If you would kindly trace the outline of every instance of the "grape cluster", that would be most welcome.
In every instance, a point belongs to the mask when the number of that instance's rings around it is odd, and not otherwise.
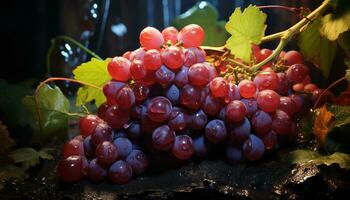
[[[202,158],[215,148],[225,146],[227,161],[233,164],[245,161],[255,161],[261,159],[265,151],[270,151],[276,148],[280,138],[293,137],[296,133],[296,114],[311,102],[309,93],[318,96],[321,90],[311,83],[308,68],[304,65],[302,57],[297,51],[282,52],[278,60],[286,68],[277,74],[273,68],[276,63],[268,63],[251,79],[233,80],[225,76],[225,66],[216,66],[206,61],[206,53],[200,46],[204,40],[205,34],[201,26],[190,24],[179,31],[173,27],[166,28],[161,32],[150,26],[141,31],[139,39],[141,47],[131,52],[127,52],[122,56],[114,57],[108,65],[108,71],[112,78],[103,88],[107,101],[99,107],[97,115],[88,115],[80,119],[80,135],[65,144],[62,151],[63,158],[59,164],[58,171],[64,181],[75,182],[86,176],[95,181],[101,181],[108,177],[111,182],[121,184],[128,182],[132,176],[144,173],[149,163],[147,155],[157,152],[166,152],[180,160],[188,160],[194,156]],[[273,52],[268,49],[261,49],[254,45],[253,50],[256,61],[261,62]]]

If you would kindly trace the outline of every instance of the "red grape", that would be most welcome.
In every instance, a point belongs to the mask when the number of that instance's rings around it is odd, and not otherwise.
[[[296,64],[303,64],[303,60],[302,56],[298,51],[292,50],[287,52],[286,52],[284,56],[283,57],[284,61],[285,59],[285,64],[290,66]]]
[[[83,142],[76,139],[73,139],[67,142],[63,145],[62,152],[63,158],[66,158],[73,155],[79,155],[83,156],[85,155],[84,150]]]
[[[171,46],[163,50],[161,54],[161,58],[164,64],[169,68],[174,70],[179,68],[183,65],[185,60],[185,56],[183,50],[179,47],[175,46]]]
[[[258,105],[260,109],[266,112],[274,112],[278,107],[280,103],[280,97],[275,91],[271,90],[263,90],[258,93],[257,102]]]
[[[152,99],[148,106],[148,109],[147,114],[150,119],[156,122],[161,122],[166,121],[169,117],[171,113],[172,108],[172,104],[171,103],[167,98],[159,96]]]
[[[168,27],[164,29],[163,28],[162,35],[163,37],[165,42],[169,42],[170,41],[173,45],[177,43],[178,30],[174,27],[170,26],[171,27]]]
[[[226,119],[231,123],[238,122],[242,121],[247,113],[247,110],[245,106],[241,101],[235,100],[233,101],[231,101],[228,105],[227,103],[226,112]]]
[[[89,114],[85,116],[80,119],[79,124],[80,134],[84,137],[86,137],[92,134],[95,130],[98,124],[102,122],[102,121],[98,116]]]
[[[172,152],[175,157],[181,160],[187,160],[191,158],[194,152],[192,141],[191,137],[190,137],[186,135],[178,135],[180,136],[176,136],[175,139],[174,144],[172,148]]]
[[[183,43],[183,44],[185,48],[194,47],[198,47],[201,45],[205,38],[205,34],[203,28],[195,24],[191,24],[186,26],[181,29],[178,35],[178,40]]]
[[[88,169],[88,162],[85,157],[77,155],[73,155],[66,158],[60,161],[57,169],[58,173],[62,179],[66,182],[76,182],[83,178],[87,173]]]
[[[131,62],[130,71],[131,75],[134,80],[139,80],[143,79],[146,75],[147,70],[146,69],[143,63],[143,61],[135,59]]]
[[[130,69],[131,64],[129,60],[123,57],[114,57],[109,63],[107,69],[112,78],[118,81],[127,81],[131,78]]]
[[[202,63],[198,63],[193,65],[189,68],[188,74],[188,78],[192,85],[199,86],[203,86],[209,83],[209,71],[207,67],[203,64]]]
[[[238,87],[240,95],[245,98],[249,98],[254,97],[255,93],[256,95],[257,88],[254,82],[250,80],[243,80],[239,83]]]
[[[154,131],[152,135],[152,143],[154,148],[161,151],[166,151],[172,148],[175,138],[175,132],[167,125],[163,125],[154,130]]]
[[[293,84],[300,83],[304,80],[309,73],[309,71],[308,69],[305,65],[301,64],[294,64],[287,69],[286,74],[289,81],[290,82]]]
[[[225,97],[227,95],[229,88],[229,83],[224,78],[220,77],[216,77],[211,81],[209,87],[210,85],[210,90],[213,95],[213,96],[218,97]]]
[[[155,28],[151,27],[145,27],[141,32],[139,38],[141,46],[145,48],[146,50],[151,49],[161,49],[159,48],[163,45],[164,41],[162,34]]]
[[[158,70],[162,65],[163,64],[161,59],[161,55],[159,51],[154,49],[149,49],[145,54],[143,59],[143,63],[146,69],[149,70]]]

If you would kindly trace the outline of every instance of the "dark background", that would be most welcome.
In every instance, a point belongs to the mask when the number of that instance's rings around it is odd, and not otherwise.
[[[122,54],[126,50],[136,49],[138,45],[138,35],[141,30],[148,25],[161,29],[170,25],[174,17],[184,12],[200,1],[190,0],[107,0],[96,1],[92,0],[34,0],[30,1],[12,0],[10,1],[2,1],[0,22],[2,57],[0,77],[14,83],[33,77],[38,80],[44,78],[46,72],[46,54],[49,48],[51,39],[59,35],[68,35],[81,42],[97,53],[102,57],[109,57]],[[68,44],[62,42],[57,44],[52,61],[51,75],[60,76],[69,76],[72,68],[88,58],[85,53]],[[273,4],[295,6],[312,6],[309,1],[268,1],[255,0],[250,1],[236,0],[209,0],[218,10],[221,20],[227,20],[234,8],[240,6],[245,7],[251,3],[259,5]],[[293,14],[279,10],[264,10],[269,15],[267,33],[275,32],[283,29],[295,22],[296,18]],[[317,5],[319,1],[311,3]]]

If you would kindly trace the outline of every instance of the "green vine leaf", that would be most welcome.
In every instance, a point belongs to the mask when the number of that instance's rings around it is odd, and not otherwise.
[[[103,85],[111,79],[111,77],[108,72],[107,68],[108,62],[109,64],[110,59],[103,60],[99,60],[92,57],[91,61],[84,63],[79,66],[73,71],[74,79],[88,83],[98,86],[103,87]],[[98,106],[105,102],[105,97],[102,90],[86,86],[84,86],[79,88],[77,94],[76,105],[79,106],[83,105],[88,102],[95,101],[96,106]]]
[[[336,42],[333,42],[322,36],[321,36],[319,31],[321,24],[321,19],[319,18],[312,23],[307,27],[307,29],[301,32],[298,40],[298,44],[301,52],[306,60],[311,62],[315,65],[319,67],[320,70],[322,70],[324,76],[327,78],[331,69],[337,50],[337,46]]]
[[[70,104],[68,99],[64,96],[62,92],[57,86],[51,87],[49,85],[45,84],[39,91],[37,95],[38,105],[40,113],[41,121],[41,131],[40,128],[38,110],[36,110],[35,102],[33,96],[27,96],[22,99],[22,102],[32,114],[35,120],[31,124],[35,134],[33,139],[36,140],[45,141],[52,138],[52,137],[65,138],[68,126],[68,117]]]
[[[251,57],[252,50],[251,47],[252,43],[257,45],[260,44],[261,40],[265,33],[266,26],[265,22],[267,17],[265,13],[261,12],[256,6],[251,5],[242,12],[240,8],[236,8],[234,12],[233,12],[225,26],[226,30],[232,35],[226,42],[226,47],[230,50],[232,54],[241,59],[245,62],[249,62]]]
[[[337,0],[336,1],[332,1],[331,4],[332,5],[334,9],[334,13],[330,13],[326,15],[322,18],[320,30],[321,34],[330,40],[333,41],[337,40],[340,34],[350,29],[350,7],[347,0]]]
[[[323,164],[329,166],[333,164],[338,164],[340,168],[346,169],[350,169],[350,155],[344,153],[336,152],[330,155],[326,155],[324,156],[321,154],[317,152],[309,150],[297,150],[292,152],[287,156],[287,160],[294,164],[307,164],[307,163],[316,165],[318,166]]]
[[[40,158],[43,159],[52,160],[54,159],[52,155],[48,154],[44,149],[44,151],[40,150],[39,152],[32,148],[19,148],[21,149],[17,149],[9,154],[9,157],[13,159],[14,163],[18,163],[21,164],[23,169],[26,170],[30,168],[31,167],[35,166],[40,163]]]

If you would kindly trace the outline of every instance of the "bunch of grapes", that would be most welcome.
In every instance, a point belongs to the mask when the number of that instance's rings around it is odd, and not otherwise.
[[[195,156],[202,158],[215,148],[224,146],[226,157],[229,163],[234,164],[244,161],[256,161],[262,158],[265,152],[274,150],[281,139],[296,136],[296,114],[304,109],[323,92],[310,82],[309,69],[304,65],[302,57],[297,51],[282,52],[276,63],[268,63],[257,74],[246,76],[243,71],[239,79],[232,79],[232,74],[228,77],[224,66],[217,67],[206,61],[206,53],[200,46],[206,35],[199,25],[190,24],[179,31],[173,27],[166,28],[161,32],[149,26],[140,33],[140,48],[113,58],[108,65],[108,71],[112,78],[103,88],[107,101],[99,107],[97,115],[88,115],[80,119],[80,135],[66,143],[63,148],[63,158],[59,164],[58,171],[64,181],[75,182],[86,176],[95,181],[101,181],[108,177],[111,182],[121,184],[128,182],[132,176],[144,173],[149,163],[148,155],[157,152],[166,152],[180,160],[188,160]],[[260,50],[258,46],[253,46],[254,58],[259,63],[273,52],[267,49]],[[284,68],[277,73],[275,66],[277,62]],[[254,77],[251,79],[244,79],[244,77]],[[228,64],[222,61],[222,65]]]

